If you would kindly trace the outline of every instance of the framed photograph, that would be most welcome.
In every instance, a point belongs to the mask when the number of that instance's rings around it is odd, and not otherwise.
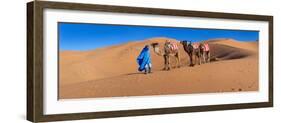
[[[42,122],[130,116],[209,111],[266,107],[273,107],[273,17],[265,15],[255,15],[194,11],[116,6],[72,3],[34,1],[27,4],[27,120],[35,122]]]

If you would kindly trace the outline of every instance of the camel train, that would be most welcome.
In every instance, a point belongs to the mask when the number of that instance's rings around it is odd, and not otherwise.
[[[194,66],[196,63],[197,61],[198,65],[202,64],[202,60],[203,58],[203,63],[204,63],[210,62],[210,49],[208,43],[193,43],[192,45],[191,40],[188,44],[187,41],[181,41],[181,45],[182,44],[185,51],[188,55],[190,60],[190,66]],[[195,60],[194,61],[196,62],[193,62],[193,56],[195,56]]]
[[[210,49],[208,43],[191,43],[191,41],[188,42],[184,40],[184,41],[179,42],[181,43],[186,53],[188,54],[190,63],[189,66],[193,66],[197,64],[200,65],[200,64],[210,62]],[[164,59],[164,66],[163,70],[170,70],[171,68],[170,59],[171,57],[175,57],[176,59],[176,67],[180,68],[180,60],[179,49],[177,44],[173,42],[171,42],[167,40],[164,44],[164,47],[162,51],[160,48],[159,43],[152,43],[151,45],[153,49],[154,52],[158,55],[163,57]]]

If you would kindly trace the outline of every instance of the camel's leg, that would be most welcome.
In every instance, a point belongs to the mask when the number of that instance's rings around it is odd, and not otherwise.
[[[206,54],[206,63],[210,62],[209,61],[209,52],[207,50],[205,56]]]
[[[208,51],[208,61],[211,62],[211,53],[212,52]]]
[[[199,65],[203,64],[202,63],[202,55],[200,51],[199,52],[198,58],[199,60]]]
[[[194,59],[194,54],[192,52],[190,55],[190,61],[191,59],[190,66],[194,66],[195,58]]]
[[[200,57],[201,56],[197,55],[197,62],[199,66],[201,63]]]
[[[197,63],[197,58],[196,53],[193,57],[194,61],[194,64],[192,65],[196,65]]]
[[[170,68],[170,60],[168,55],[164,55],[165,65],[164,70],[169,70]]]
[[[202,53],[200,51],[200,58],[199,56],[200,60],[200,64],[204,64],[203,57]]]
[[[170,56],[167,55],[167,59],[168,63],[167,61],[168,65],[168,70],[172,69],[171,68],[170,60]]]
[[[208,54],[208,60],[207,58],[208,62],[211,62],[211,52],[209,50],[208,52],[207,56]]]
[[[192,53],[187,54],[189,55],[190,64],[189,62],[190,66],[194,65],[193,64],[193,59],[192,55],[193,57]]]
[[[201,52],[199,50],[198,60],[199,58],[199,65],[201,65],[201,59],[202,61],[201,57],[202,59]]]
[[[192,61],[191,54],[188,54],[189,58],[189,62],[190,60],[189,65],[190,67],[192,63]]]
[[[189,64],[191,67],[192,63],[192,58],[190,54],[188,54],[189,56],[189,62],[190,60]]]
[[[197,52],[195,52],[194,57],[194,65],[198,64],[198,59],[197,61],[198,56]]]
[[[204,54],[204,62],[207,63],[207,55],[205,51]]]
[[[181,66],[180,54],[179,56],[179,53],[177,58],[178,60],[178,68],[182,67]]]
[[[205,56],[205,63],[209,62],[208,61],[208,51],[205,51],[204,58]]]
[[[207,60],[204,62],[208,63],[209,62],[209,58],[208,54],[210,53],[206,53],[205,59]]]
[[[180,68],[180,57],[178,52],[176,55],[177,63],[177,67]]]
[[[208,51],[205,51],[204,54],[204,60],[205,58],[204,62],[207,63],[209,58],[208,55],[209,54]]]
[[[164,61],[164,66],[163,70],[166,70],[167,66],[167,60],[166,55],[163,55]]]
[[[206,56],[205,58],[206,52],[203,52],[202,55],[203,60],[203,64],[206,63]]]
[[[166,54],[165,56],[165,70],[167,70],[168,66],[168,60]]]
[[[198,62],[197,61],[197,52],[194,57],[194,64],[195,66]]]
[[[194,64],[198,63],[196,64],[200,65],[200,61],[201,63],[200,58],[200,53],[198,51],[196,54],[196,63]]]
[[[174,55],[175,59],[175,63],[176,61],[175,66],[174,68],[178,67],[178,63],[177,54]]]
[[[190,60],[189,58],[190,62],[189,64],[190,64],[191,67],[192,65],[192,60],[193,62],[192,55],[190,53],[189,56]]]
[[[201,64],[204,64],[204,56],[201,52],[201,56],[200,54],[201,58]]]
[[[170,58],[167,54],[166,59],[167,62],[165,63],[167,63],[165,67],[165,70],[170,70]]]

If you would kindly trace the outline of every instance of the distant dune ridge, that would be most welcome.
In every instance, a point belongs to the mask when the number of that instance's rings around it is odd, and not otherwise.
[[[164,95],[173,94],[207,93],[227,92],[248,91],[258,91],[258,41],[248,42],[242,42],[231,39],[216,39],[204,41],[209,43],[211,51],[211,63],[204,64],[199,66],[191,67],[188,66],[189,62],[188,55],[183,49],[182,45],[177,40],[163,37],[153,38],[142,41],[129,42],[124,44],[87,51],[63,51],[59,53],[59,99],[84,98],[109,97],[130,96]],[[144,46],[153,43],[159,43],[162,49],[166,39],[178,43],[180,50],[181,68],[174,68],[169,71],[161,71],[164,66],[164,61],[163,57],[159,56],[150,49],[152,60],[152,74],[145,75],[137,71],[138,66],[136,60],[137,57]],[[172,66],[175,66],[175,59],[172,57]]]

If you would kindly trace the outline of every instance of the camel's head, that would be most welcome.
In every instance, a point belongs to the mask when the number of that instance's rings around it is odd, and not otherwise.
[[[186,40],[184,40],[179,42],[183,45],[187,45],[188,43],[187,42],[189,41]],[[189,42],[191,42],[190,40]]]
[[[203,43],[199,43],[199,47],[202,51],[204,48],[204,44]]]
[[[158,47],[159,47],[159,43],[152,43],[151,45],[153,48]]]
[[[151,46],[153,47],[154,51],[157,55],[161,55],[161,52],[159,47],[159,43],[152,43]]]

